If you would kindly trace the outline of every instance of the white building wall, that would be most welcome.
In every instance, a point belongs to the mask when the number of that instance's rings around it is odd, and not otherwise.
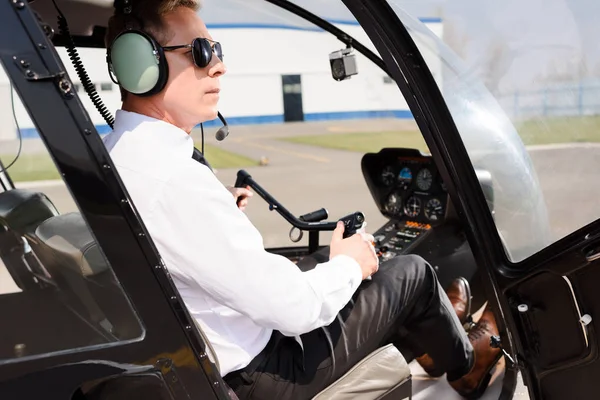
[[[408,107],[396,85],[384,82],[385,74],[373,63],[356,52],[359,73],[348,80],[337,82],[331,77],[329,54],[346,47],[329,33],[286,29],[212,29],[211,33],[214,39],[222,43],[228,72],[221,80],[222,86],[220,109],[230,123],[258,123],[283,121],[282,75],[301,75],[302,83],[303,109],[307,120],[318,119],[363,117],[375,116],[374,112],[394,112],[406,115]],[[107,70],[104,50],[78,48],[87,72],[104,102],[113,113],[120,107],[120,94],[117,86],[112,83]],[[0,70],[0,111],[0,116],[3,122],[0,126],[0,139],[14,139],[16,132],[10,106],[10,93],[7,77]],[[37,136],[32,123],[17,96],[15,94],[15,109],[19,123],[25,137]],[[101,133],[107,130],[106,123],[96,110],[86,93],[81,88],[79,98]],[[369,47],[374,49],[366,35],[358,25],[339,25],[339,27]],[[80,82],[65,49],[59,48],[58,52],[73,82]],[[426,24],[436,34],[441,36],[443,27],[441,23]],[[439,79],[441,74],[437,65],[433,74]]]

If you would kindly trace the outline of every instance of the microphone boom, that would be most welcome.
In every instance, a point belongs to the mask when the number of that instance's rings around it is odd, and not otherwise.
[[[229,130],[228,125],[225,119],[219,111],[218,114],[218,118],[220,119],[223,124],[223,126],[216,132],[215,137],[218,141],[221,141],[225,139],[229,134]]]

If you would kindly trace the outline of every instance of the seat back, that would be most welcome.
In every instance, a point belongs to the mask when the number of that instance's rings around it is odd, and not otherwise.
[[[69,299],[70,304],[78,305],[82,313],[96,326],[103,330],[108,334],[122,340],[133,338],[139,336],[139,328],[132,310],[121,290],[116,277],[82,216],[74,212],[53,217],[40,224],[34,233],[39,245],[39,258],[50,273],[60,289]]]
[[[44,279],[48,279],[48,274],[36,258],[37,243],[33,237],[33,233],[38,226],[49,218],[58,215],[58,211],[46,195],[42,193],[19,189],[15,189],[0,193],[0,257],[16,284],[22,290],[31,290],[39,288]]]
[[[0,193],[0,223],[8,226],[12,229],[23,234],[33,233],[40,223],[50,218],[59,214],[57,209],[45,194],[22,189],[15,189]]]
[[[62,291],[75,297],[78,301],[71,303],[82,303],[85,307],[85,312],[91,320],[112,335],[124,339],[136,336],[128,334],[131,330],[137,334],[138,325],[128,327],[127,324],[135,319],[123,314],[123,310],[130,310],[129,306],[122,305],[118,282],[110,267],[82,216],[74,212],[53,217],[40,224],[35,232],[36,239],[40,245],[40,258],[56,281]],[[219,361],[215,352],[196,319],[194,324],[207,345],[206,351],[210,360],[220,369]]]

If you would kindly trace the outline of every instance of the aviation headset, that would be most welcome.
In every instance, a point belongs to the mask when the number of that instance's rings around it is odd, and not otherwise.
[[[126,17],[136,18],[140,24],[141,29],[132,29],[127,22],[126,29],[117,36],[107,50],[107,62],[110,76],[114,83],[119,85],[129,92],[141,96],[149,96],[160,92],[164,87],[168,79],[169,70],[164,52],[181,48],[190,48],[195,65],[201,68],[208,66],[212,59],[213,51],[222,61],[223,57],[220,43],[204,38],[195,38],[191,44],[163,47],[149,34],[143,31],[143,22],[131,14],[131,0],[116,0],[115,9],[122,11]]]

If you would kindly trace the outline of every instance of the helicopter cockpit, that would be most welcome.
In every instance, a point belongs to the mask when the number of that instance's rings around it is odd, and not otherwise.
[[[467,193],[480,201],[509,261],[514,267],[556,241],[537,169],[512,121],[499,102],[444,42],[441,17],[414,17],[404,9],[412,7],[399,0],[388,1],[417,48],[431,85],[439,90],[458,131],[451,137],[465,146],[464,163],[473,170],[467,191],[458,191],[449,174],[446,155],[429,151],[434,143],[420,132],[434,129],[435,121],[419,119],[409,77],[401,81],[387,70],[390,56],[382,53],[371,29],[364,27],[342,1],[224,0],[204,2],[201,13],[210,30],[224,46],[229,72],[223,79],[223,95],[220,119],[205,122],[191,133],[220,181],[240,187],[250,186],[256,194],[246,213],[262,233],[267,250],[298,262],[311,256],[318,261],[328,258],[328,240],[337,220],[342,220],[351,234],[366,224],[375,237],[376,252],[381,262],[402,254],[419,254],[433,266],[444,288],[456,277],[464,277],[471,283],[473,311],[480,310],[491,298],[479,263],[463,210]],[[54,360],[67,361],[95,351],[95,357],[137,364],[129,371],[140,372],[143,365],[159,365],[168,377],[190,382],[201,369],[207,378],[191,386],[197,395],[209,388],[223,398],[218,361],[200,327],[194,325],[169,280],[169,274],[104,149],[101,137],[110,131],[121,96],[106,67],[105,25],[113,10],[113,1],[29,1],[40,28],[39,37],[46,36],[56,47],[41,58],[64,68],[68,74],[49,70],[26,51],[13,56],[10,67],[3,57],[5,72],[15,68],[31,82],[56,82],[61,96],[85,114],[68,131],[59,114],[49,116],[42,104],[30,105],[26,86],[12,87],[0,95],[16,92],[22,100],[13,98],[9,114],[10,127],[0,130],[13,158],[0,155],[2,171],[0,175],[0,257],[1,261],[0,316],[13,325],[0,334],[0,367],[16,366],[11,379],[36,369],[36,361],[52,367]],[[413,361],[413,355],[388,346],[379,350],[315,399],[345,399],[361,393],[368,398],[426,398],[435,385],[410,379],[421,372]],[[502,386],[504,367],[501,363],[486,398],[496,398],[513,383]],[[161,347],[169,324],[181,326],[181,331]],[[116,354],[123,345],[136,349],[135,359]],[[167,323],[149,322],[148,316],[165,314]],[[80,399],[97,387],[90,377]],[[41,132],[37,129],[57,119],[55,130]],[[40,100],[50,102],[55,94],[50,86]],[[179,375],[170,375],[167,359],[179,369]],[[432,396],[453,396],[438,387]],[[35,320],[18,322],[23,315],[36,315]],[[508,372],[515,370],[507,351]],[[228,133],[212,134],[225,124]],[[165,299],[155,298],[148,293],[165,293]],[[164,349],[160,355],[146,349],[152,347]],[[146,274],[138,285],[136,274]],[[24,49],[29,38],[20,38]],[[38,51],[48,50],[40,41]],[[18,24],[32,23],[24,17]]]

